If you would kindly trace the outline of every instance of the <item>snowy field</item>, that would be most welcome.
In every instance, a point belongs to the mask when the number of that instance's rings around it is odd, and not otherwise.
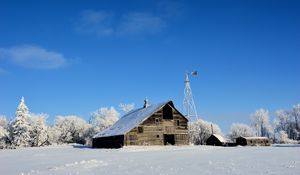
[[[52,147],[28,148],[13,150],[0,150],[0,174],[6,175],[31,174],[29,175],[42,174],[52,175],[61,174],[65,175],[73,174],[94,175],[107,174],[113,175],[120,174],[144,174],[142,175],[151,174],[155,175],[162,174],[181,174],[179,175],[188,174],[238,174],[242,175],[249,174],[282,174],[295,175],[300,173],[300,147],[292,147],[294,146],[284,147],[279,146],[273,147],[233,147],[229,148],[204,146],[189,146],[177,147],[173,146],[161,147],[126,147],[122,149],[93,149],[77,146],[50,146]]]

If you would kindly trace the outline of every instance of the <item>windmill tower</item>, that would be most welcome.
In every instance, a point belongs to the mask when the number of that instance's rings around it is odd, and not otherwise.
[[[191,85],[190,87],[189,73],[186,73],[185,79],[184,83],[185,83],[184,95],[183,106],[183,111],[185,116],[189,119],[189,123],[190,122],[194,121],[198,119],[198,116],[196,108],[193,97],[192,92]],[[195,76],[197,75],[197,71],[192,71],[190,75]]]

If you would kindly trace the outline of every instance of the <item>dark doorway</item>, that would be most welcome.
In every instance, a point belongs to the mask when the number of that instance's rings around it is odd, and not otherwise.
[[[164,134],[164,145],[175,145],[175,138],[173,134],[169,135],[170,134]]]

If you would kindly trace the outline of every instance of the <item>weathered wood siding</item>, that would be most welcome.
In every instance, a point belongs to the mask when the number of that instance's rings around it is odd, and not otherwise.
[[[187,145],[188,143],[188,121],[179,113],[173,107],[172,109],[173,115],[173,119],[163,119],[163,111],[162,109],[158,111],[151,116],[141,124],[137,126],[125,134],[124,140],[124,144],[127,145],[164,145],[164,134],[174,134],[175,138],[175,145]],[[139,131],[139,127],[142,127],[143,131],[141,134]],[[176,125],[179,124],[179,126]]]
[[[246,139],[242,137],[238,137],[237,139],[236,137],[236,143],[237,145],[246,146],[269,146],[271,145],[269,139],[265,138],[267,139]]]

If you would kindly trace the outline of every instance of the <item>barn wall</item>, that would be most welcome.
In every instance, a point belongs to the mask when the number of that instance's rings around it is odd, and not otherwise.
[[[266,139],[247,139],[247,145],[252,146],[270,146],[270,144],[268,140]]]
[[[146,120],[141,124],[125,134],[125,145],[164,145],[164,134],[174,134],[175,138],[175,145],[187,145],[188,143],[188,137],[187,120],[179,113],[174,109],[172,109],[173,113],[173,119],[163,119],[163,114],[162,110],[160,110],[155,113]],[[140,133],[139,134],[138,127],[142,127],[144,132]],[[177,126],[177,119],[179,122],[179,126]],[[158,123],[156,123],[156,120],[158,120]]]

